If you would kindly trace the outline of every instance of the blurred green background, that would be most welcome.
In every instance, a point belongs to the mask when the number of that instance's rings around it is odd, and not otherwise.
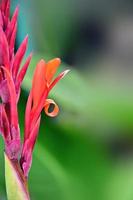
[[[84,0],[22,0],[12,0],[12,12],[18,3],[20,7],[18,34],[16,44],[16,49],[27,33],[29,36],[29,46],[27,54],[33,50],[34,55],[23,84],[23,88],[19,105],[19,112],[21,131],[23,134],[24,116],[24,111],[28,94],[31,84],[32,77],[36,64],[41,57],[47,60],[57,57],[61,58],[63,62],[60,70],[67,69],[71,69],[71,71],[54,89],[49,96],[56,101],[60,108],[60,115],[54,119],[48,118],[42,112],[42,121],[38,138],[33,157],[33,162],[29,177],[29,187],[32,200],[128,200],[133,200],[133,95],[133,17],[132,13],[133,9],[133,5],[132,1]],[[0,199],[6,199],[5,194],[3,151],[0,151],[1,166],[0,175]],[[3,146],[2,139],[0,144]]]

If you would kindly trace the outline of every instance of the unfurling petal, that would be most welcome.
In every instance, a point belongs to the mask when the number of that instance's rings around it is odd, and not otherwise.
[[[44,106],[44,111],[46,114],[47,115],[50,117],[54,117],[58,115],[59,111],[59,108],[57,104],[51,99],[47,99]],[[54,107],[51,113],[51,110],[49,113],[49,109],[52,104]]]

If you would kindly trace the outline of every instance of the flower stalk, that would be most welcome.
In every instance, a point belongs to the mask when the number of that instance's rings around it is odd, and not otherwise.
[[[48,96],[53,87],[67,74],[69,70],[64,71],[55,78],[54,77],[59,66],[60,66],[61,61],[58,57],[46,63],[43,59],[39,61],[35,69],[33,78],[31,91],[30,91],[26,107],[25,115],[24,134],[24,139],[25,140],[21,141],[20,136],[20,132],[18,114],[18,103],[21,91],[21,86],[25,75],[30,63],[33,54],[30,54],[23,65],[22,64],[23,59],[25,55],[28,44],[28,36],[26,36],[16,52],[15,49],[15,44],[17,29],[19,10],[17,6],[11,19],[10,18],[10,0],[2,0],[0,4],[0,96],[1,100],[0,109],[0,131],[5,143],[5,171],[7,194],[9,200],[15,199],[30,200],[27,184],[28,176],[31,167],[32,161],[32,155],[33,151],[38,135],[41,118],[41,114],[42,110],[50,117],[54,117],[59,113],[59,108],[54,101],[48,98]],[[52,112],[49,112],[49,108],[51,104],[55,107]],[[12,188],[16,188],[16,189],[12,191]]]
[[[28,185],[27,180],[23,175],[23,173],[17,160],[10,160],[7,155],[6,153],[5,156],[5,169],[6,185],[7,196],[9,200],[30,200],[30,198],[28,190]]]

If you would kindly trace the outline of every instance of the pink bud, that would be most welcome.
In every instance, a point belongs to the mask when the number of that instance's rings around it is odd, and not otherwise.
[[[18,87],[15,89],[19,90],[20,87],[25,75],[30,63],[32,56],[32,54],[30,54],[25,63],[22,67],[22,68],[19,73],[17,77],[16,83],[16,87]]]
[[[14,59],[13,70],[13,76],[15,80],[17,75],[17,74],[22,60],[26,51],[28,43],[28,36],[26,36],[26,37],[21,44],[18,50],[17,51],[17,52]]]
[[[7,40],[5,34],[0,26],[0,65],[2,65],[8,69],[9,69],[9,48]]]
[[[9,42],[11,37],[11,36],[15,27],[17,23],[18,17],[19,8],[18,7],[16,8],[10,23],[9,23],[6,31],[6,35]]]

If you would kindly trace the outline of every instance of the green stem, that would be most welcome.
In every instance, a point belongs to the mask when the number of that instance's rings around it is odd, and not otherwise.
[[[6,154],[5,152],[5,177],[6,183],[7,199],[10,200],[30,200],[28,189],[27,179],[24,176],[19,164],[17,160],[10,160]]]

